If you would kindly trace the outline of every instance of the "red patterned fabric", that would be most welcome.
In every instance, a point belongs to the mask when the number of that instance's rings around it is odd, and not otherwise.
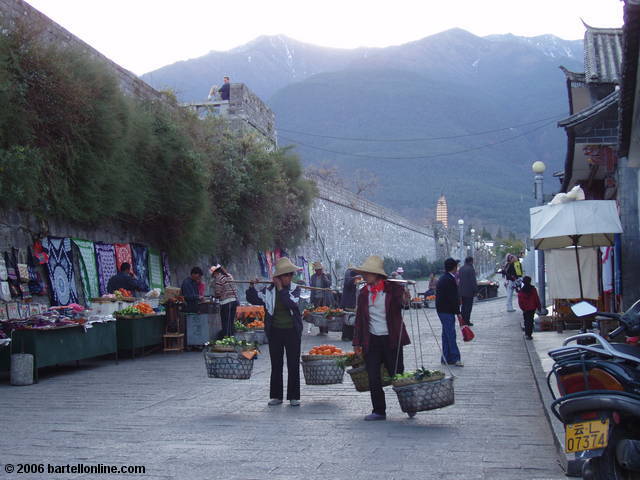
[[[115,248],[116,258],[116,262],[117,270],[120,271],[122,263],[130,263],[128,264],[133,265],[131,248],[129,244],[119,244],[114,244]]]

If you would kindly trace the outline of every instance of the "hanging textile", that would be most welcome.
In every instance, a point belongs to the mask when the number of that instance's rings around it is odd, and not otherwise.
[[[266,279],[269,275],[267,262],[266,257],[264,253],[259,251],[257,254],[258,256],[258,261],[260,266],[260,270],[261,276]]]
[[[114,243],[116,258],[116,266],[118,271],[120,271],[122,263],[128,263],[131,265],[133,265],[131,248],[129,244],[126,244]]]
[[[301,275],[306,283],[306,285],[310,285],[310,277],[308,267],[308,263],[305,257],[303,256],[298,256],[297,259],[297,265],[301,267],[302,269]]]
[[[71,303],[77,303],[78,299],[75,280],[75,274],[73,266],[71,239],[69,238],[47,237],[43,243],[49,257],[47,267],[51,288],[50,296],[52,305],[67,305]]]
[[[272,256],[272,252],[268,250],[264,252],[265,254],[267,265],[267,269],[268,273],[265,278],[271,278],[271,275],[273,271],[273,266],[274,264]]]
[[[147,247],[139,244],[131,244],[132,255],[133,259],[133,264],[136,276],[141,283],[144,291],[149,291],[149,275],[148,262],[149,252]]]
[[[80,254],[80,262],[79,260],[81,278],[85,294],[87,301],[100,296],[99,282],[98,277],[98,270],[96,264],[96,256],[93,242],[74,238],[73,242],[77,247]]]
[[[601,253],[602,277],[603,293],[611,293],[613,290],[613,247],[600,247]]]
[[[580,292],[575,252],[573,248],[555,249],[545,251],[545,261],[550,297],[554,299],[571,299],[580,298]],[[585,247],[579,247],[580,268],[584,297],[590,299],[598,299],[598,278],[597,257],[595,248]]]
[[[37,239],[34,243],[34,248],[33,253],[36,258],[41,265],[47,264],[48,260],[48,256],[46,252],[45,252],[41,241]]]
[[[149,249],[149,263],[148,267],[149,271],[150,287],[152,289],[157,288],[162,290],[164,288],[163,281],[163,272],[161,259],[160,252],[154,249]]]
[[[108,244],[99,242],[95,242],[94,247],[97,266],[99,287],[99,292],[101,296],[107,294],[107,285],[110,278],[117,274],[115,251],[115,248],[113,244]]]
[[[162,263],[164,282],[165,287],[171,285],[170,272],[169,262],[168,255],[166,252],[162,252]]]

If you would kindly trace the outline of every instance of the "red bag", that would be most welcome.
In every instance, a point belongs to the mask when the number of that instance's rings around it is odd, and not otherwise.
[[[463,339],[464,342],[468,342],[474,339],[475,335],[471,328],[467,325],[465,325],[461,327],[461,332]]]

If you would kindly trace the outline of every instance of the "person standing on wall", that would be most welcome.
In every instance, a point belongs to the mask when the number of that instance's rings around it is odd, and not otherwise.
[[[372,413],[365,416],[366,421],[386,420],[386,406],[385,395],[382,387],[381,366],[383,364],[391,375],[404,373],[404,369],[402,347],[411,343],[403,322],[402,313],[403,306],[410,301],[410,294],[401,283],[386,281],[387,275],[384,270],[383,259],[378,256],[369,256],[364,263],[355,270],[363,276],[366,283],[358,295],[353,344],[356,352],[364,355],[369,382],[372,407]]]
[[[331,278],[324,271],[323,265],[319,262],[314,262],[313,267],[315,271],[314,275],[311,276],[310,281],[310,286],[318,288],[329,289],[332,283]],[[316,308],[322,306],[332,306],[333,295],[331,291],[324,291],[312,290],[310,298],[311,302]],[[328,335],[328,327],[319,327],[319,331],[318,335]]]
[[[473,264],[473,257],[470,256],[465,259],[464,265],[458,270],[458,285],[461,302],[461,312],[463,320],[466,325],[473,326],[473,324],[470,319],[474,298],[477,292],[477,284],[476,273]]]
[[[227,76],[225,76],[223,85],[220,87],[219,92],[221,100],[226,101],[230,100],[230,78]]]
[[[220,263],[211,267],[210,271],[212,275],[211,286],[214,293],[214,297],[220,301],[220,312],[222,328],[218,338],[233,336],[235,332],[234,326],[236,314],[236,309],[238,305],[237,291],[233,282],[233,278]]]
[[[301,315],[298,305],[300,294],[300,288],[291,283],[295,272],[300,269],[286,257],[282,257],[277,261],[273,278],[273,284],[257,291],[252,283],[246,293],[247,301],[255,305],[263,305],[266,311],[265,320],[265,330],[269,343],[269,351],[271,366],[269,407],[283,404],[283,358],[286,351],[288,377],[287,386],[287,398],[292,406],[300,406],[300,371],[301,337],[303,328]]]
[[[456,277],[459,261],[452,258],[447,258],[444,262],[445,273],[439,278],[436,288],[436,309],[442,325],[442,342],[443,356],[440,363],[444,364],[455,365],[460,367],[464,367],[456,341],[456,329],[455,322],[457,317],[459,322],[462,322],[462,317],[460,311],[460,299]]]

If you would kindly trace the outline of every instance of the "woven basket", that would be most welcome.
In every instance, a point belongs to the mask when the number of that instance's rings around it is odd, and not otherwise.
[[[250,379],[253,367],[253,360],[249,360],[236,353],[225,353],[205,352],[204,355],[206,369],[209,378],[238,379]]]
[[[305,382],[308,385],[323,385],[343,383],[344,373],[345,369],[337,364],[334,356],[334,359],[328,359],[309,361],[301,361]]]
[[[214,345],[212,348],[213,353],[214,352],[235,352],[235,347],[233,346],[218,345]]]
[[[439,373],[441,374],[436,374],[419,380],[414,378],[403,378],[392,382],[393,386],[399,387],[407,385],[411,385],[421,383],[441,380],[445,377],[444,373]]]
[[[237,340],[249,342],[255,342],[256,340],[256,335],[255,331],[240,331],[242,332],[238,332],[234,333],[234,336]]]
[[[315,326],[320,327],[326,327],[328,321],[324,313],[312,313],[311,316],[312,322]]]
[[[329,331],[336,332],[341,332],[344,326],[345,314],[340,315],[332,316],[326,319],[326,325]]]
[[[357,391],[362,392],[370,391],[368,375],[365,365],[361,367],[353,368],[346,371],[350,375],[355,387]],[[391,381],[387,369],[383,366],[381,366],[382,383],[382,387],[391,385]]]
[[[342,359],[346,357],[346,355],[301,355],[301,360],[306,362],[322,360],[333,360],[334,362],[338,360]]]
[[[406,413],[411,417],[417,412],[431,410],[445,407],[454,404],[454,384],[453,377],[448,377],[437,381],[425,382],[398,387],[394,386],[393,389],[396,393],[400,404],[401,410]]]

